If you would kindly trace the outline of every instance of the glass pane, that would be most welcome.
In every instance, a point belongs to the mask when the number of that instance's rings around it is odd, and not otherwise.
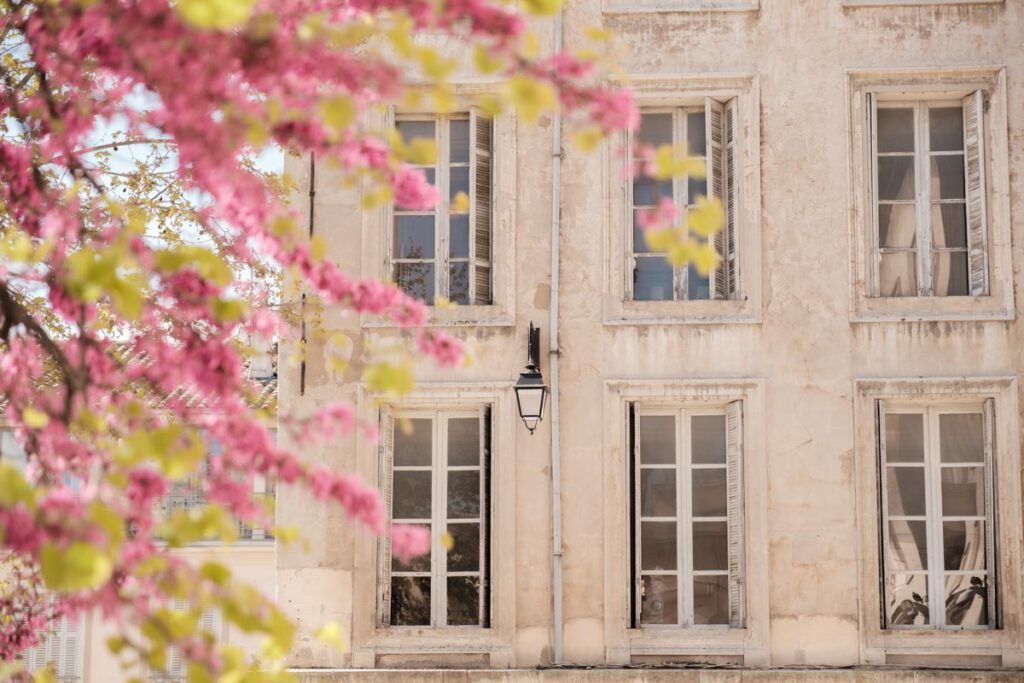
[[[470,241],[469,232],[469,214],[451,215],[449,219],[450,226],[449,255],[454,258],[468,258]]]
[[[941,469],[942,512],[943,516],[985,516],[985,486],[984,467],[946,467]]]
[[[677,551],[676,522],[641,522],[641,569],[646,570],[675,570],[677,566]]]
[[[403,562],[396,556],[392,554],[392,572],[429,572],[431,569],[431,553],[428,551],[427,553],[410,559],[407,564]],[[431,529],[430,525],[417,525],[426,528],[429,534]]]
[[[671,416],[639,416],[636,421],[636,428],[640,446],[640,460],[642,464],[674,464],[676,460],[675,439],[675,418]]]
[[[895,157],[878,157],[878,200],[910,200],[915,199],[914,158],[909,156],[899,156]]]
[[[889,593],[889,624],[902,626],[909,625],[926,625],[930,623],[928,604],[928,582],[927,575],[895,573],[889,577],[888,583]]]
[[[658,255],[651,257],[637,257],[634,274],[634,300],[646,301],[663,300],[670,300],[674,299],[673,271],[672,267],[663,256]]]
[[[667,144],[672,144],[673,137],[672,128],[672,115],[667,113],[659,114],[642,114],[640,121],[640,128],[636,137],[637,143],[643,145],[650,145],[655,147]]]
[[[645,235],[645,230],[640,223],[640,214],[644,211],[650,211],[647,209],[634,209],[633,214],[633,253],[653,253],[647,242]]]
[[[476,577],[447,577],[447,624],[453,626],[480,626],[480,579]]]
[[[932,204],[932,236],[934,248],[967,248],[966,221],[966,203]]]
[[[929,109],[929,135],[931,151],[956,151],[964,149],[963,132],[963,107],[934,107]]]
[[[891,570],[922,570],[928,568],[927,539],[926,521],[900,521],[889,521],[888,565]]]
[[[694,517],[707,516],[727,516],[726,468],[714,468],[712,469],[691,469],[692,481],[692,513]]]
[[[432,445],[432,421],[427,419],[396,418],[394,430],[394,466],[430,466],[432,461],[431,455]]]
[[[916,248],[916,206],[912,204],[879,204],[878,208],[879,216],[879,245],[884,248]]]
[[[664,469],[642,469],[640,475],[640,514],[645,517],[674,517],[676,513],[676,468],[666,468]]]
[[[706,300],[710,299],[710,279],[708,275],[701,276],[693,266],[688,266],[688,276],[687,287],[689,300]]]
[[[945,599],[946,621],[950,625],[973,626],[984,626],[989,625],[987,599],[987,582],[985,574],[979,575],[946,575],[945,580]]]
[[[931,174],[931,199],[963,199],[965,195],[965,179],[964,158],[962,154],[953,155],[933,156],[930,163]]]
[[[396,470],[393,474],[393,485],[392,516],[394,520],[417,519],[430,519],[432,494],[431,486],[432,472],[428,471],[408,471]]]
[[[398,626],[425,626],[430,625],[431,610],[430,605],[430,577],[391,577],[391,624]]]
[[[986,570],[986,548],[985,525],[983,521],[948,521],[943,523],[943,544],[944,570]]]
[[[965,414],[940,414],[939,419],[940,441],[940,458],[943,463],[975,462],[980,463],[984,461],[983,415],[979,413],[967,413]]]
[[[693,529],[693,570],[728,570],[728,534],[726,522],[699,522],[695,521],[692,525]]]
[[[887,482],[888,514],[895,516],[925,516],[925,471],[923,467],[909,466],[896,467],[890,466],[886,468]]]
[[[404,143],[409,144],[414,138],[426,138],[432,141],[435,140],[435,121],[397,121],[396,126],[402,138]]]
[[[479,418],[473,417],[471,418],[449,418],[448,423],[448,466],[480,466]]]
[[[691,459],[694,464],[726,464],[726,420],[724,415],[709,415],[707,416],[693,416],[690,421],[691,429]]]
[[[450,524],[447,529],[453,540],[453,547],[448,553],[448,559],[447,568],[449,572],[474,571],[480,571],[480,525],[476,523]]]
[[[436,187],[436,169],[432,167],[423,169],[427,182],[431,185]]]
[[[432,305],[434,301],[435,286],[434,277],[434,263],[396,263],[395,268],[395,280],[399,288],[407,294],[415,298],[422,299],[427,305]]]
[[[728,576],[721,576],[695,576],[693,580],[693,589],[694,625],[729,624]]]
[[[454,201],[459,192],[463,192],[468,198],[469,192],[469,166],[450,167],[449,188],[449,194],[450,200]]]
[[[707,182],[706,178],[699,178],[689,177],[687,181],[688,182],[687,193],[687,200],[689,204],[695,204],[698,197],[706,197],[708,192],[707,187]]]
[[[706,116],[704,112],[686,114],[688,153],[693,156],[705,157],[707,153],[706,144]]]
[[[633,180],[633,206],[653,206],[659,203],[662,198],[673,198],[672,181],[667,181],[659,182],[653,179],[644,177],[639,177]]]
[[[909,108],[879,108],[877,112],[878,132],[877,148],[879,153],[894,152],[914,152],[914,110]]]
[[[914,296],[918,295],[915,258],[916,252],[913,251],[882,253],[880,268],[880,294],[884,297],[895,297]]]
[[[644,576],[642,580],[641,615],[640,619],[642,624],[676,624],[678,620],[678,582],[676,576]]]
[[[395,214],[395,233],[394,254],[395,258],[433,259],[435,255],[435,217],[431,215],[413,215]]]
[[[478,471],[448,471],[448,496],[447,515],[449,519],[469,519],[480,518],[480,475]]]
[[[965,296],[969,294],[967,251],[957,252],[933,252],[933,262],[934,276],[933,290],[935,296]]]
[[[885,457],[888,462],[923,462],[923,414],[904,414],[886,413],[885,418],[886,437],[885,444]]]
[[[468,119],[450,121],[449,130],[450,156],[449,160],[453,163],[465,163],[469,161],[469,121]]]
[[[468,261],[452,262],[449,267],[449,300],[454,303],[467,306],[470,302],[469,295],[469,272],[470,270]]]

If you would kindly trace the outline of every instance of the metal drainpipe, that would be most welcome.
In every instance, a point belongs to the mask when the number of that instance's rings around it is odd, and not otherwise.
[[[551,294],[549,332],[549,368],[551,388],[550,403],[551,420],[550,439],[551,464],[552,548],[553,642],[553,664],[563,664],[562,545],[559,398],[558,371],[558,320],[560,217],[560,178],[562,154],[562,119],[560,111],[556,111],[552,122],[551,215]],[[554,19],[554,54],[562,50],[562,26],[563,12],[560,7]]]

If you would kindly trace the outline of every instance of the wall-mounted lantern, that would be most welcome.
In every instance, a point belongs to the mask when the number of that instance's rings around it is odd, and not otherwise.
[[[525,368],[521,373],[515,387],[520,416],[531,435],[543,417],[547,389],[540,371],[540,329],[535,327],[531,321],[529,330],[528,347],[528,362]]]

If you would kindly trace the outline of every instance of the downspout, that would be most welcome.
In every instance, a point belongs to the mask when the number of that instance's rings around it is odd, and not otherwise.
[[[560,178],[562,154],[562,118],[560,110],[555,111],[552,126],[551,208],[551,284],[549,336],[550,410],[550,427],[552,531],[553,661],[555,665],[563,664],[562,553],[561,481],[558,364],[559,355],[558,332],[559,277],[560,257]],[[562,31],[563,9],[560,7],[554,19],[553,53],[558,54],[562,49]]]

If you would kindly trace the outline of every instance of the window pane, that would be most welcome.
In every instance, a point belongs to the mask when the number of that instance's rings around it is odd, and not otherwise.
[[[640,504],[640,514],[645,517],[674,517],[676,513],[676,468],[666,468],[664,469],[642,469],[640,475],[641,479]]]
[[[942,509],[943,516],[985,516],[985,480],[983,467],[946,467],[941,470]]]
[[[964,158],[962,154],[954,155],[932,156],[931,161],[931,199],[963,199],[965,195],[965,179]]]
[[[726,522],[696,522],[692,523],[693,531],[693,570],[728,570],[728,535]]]
[[[973,626],[984,626],[989,625],[987,599],[987,582],[985,574],[979,575],[946,575],[945,580],[945,599],[946,621],[950,625]]]
[[[450,161],[454,163],[464,163],[469,161],[469,122],[467,119],[450,121],[449,133],[450,151]]]
[[[974,462],[980,463],[984,461],[983,416],[979,413],[967,413],[965,414],[940,414],[939,418],[940,440],[940,458],[943,463]]]
[[[886,468],[887,484],[888,511],[891,516],[925,516],[925,471],[923,467],[909,466],[896,467],[890,466]]]
[[[447,514],[450,519],[469,519],[480,518],[480,476],[478,471],[448,471],[448,497]]]
[[[431,555],[428,551],[426,554],[411,558],[407,563],[402,562],[398,557],[392,554],[392,572],[429,572],[431,569]],[[431,525],[417,525],[426,528],[429,534],[431,531]]]
[[[452,549],[448,553],[447,568],[449,572],[474,571],[480,571],[480,525],[476,523],[460,523],[448,525],[448,531],[453,541]]]
[[[708,415],[706,416],[693,416],[690,421],[691,429],[691,457],[693,464],[726,464],[726,437],[725,433],[726,421],[724,415]]]
[[[932,236],[934,248],[967,248],[966,221],[966,203],[952,203],[950,204],[932,204]]]
[[[675,570],[677,566],[677,551],[676,522],[641,522],[641,569],[646,570]]]
[[[473,417],[471,418],[449,418],[448,423],[448,466],[480,466],[479,418]]]
[[[449,185],[449,194],[450,200],[454,201],[459,192],[469,195],[469,167],[464,166],[450,168]]]
[[[966,250],[956,252],[933,252],[933,288],[935,296],[965,296],[969,294],[967,255]]]
[[[676,624],[678,620],[678,585],[677,576],[643,576],[642,581],[641,612],[641,624]]]
[[[986,570],[986,548],[985,523],[981,521],[951,522],[943,522],[943,544],[944,570]]]
[[[688,295],[689,300],[706,300],[710,299],[710,279],[708,275],[700,275],[694,266],[688,266],[688,279],[687,283]]]
[[[916,248],[916,208],[914,204],[879,204],[878,208],[879,216],[879,246],[886,248]]]
[[[640,445],[640,460],[642,464],[672,464],[676,462],[675,437],[675,418],[671,416],[639,416],[636,421],[636,427]]]
[[[670,300],[674,299],[673,271],[672,267],[661,254],[650,257],[637,257],[634,275],[634,299],[643,301],[664,300]]]
[[[889,542],[888,565],[891,570],[922,570],[928,568],[927,539],[926,521],[899,521],[889,521]]]
[[[633,214],[633,244],[632,248],[634,253],[653,253],[647,242],[645,235],[645,229],[641,227],[640,220],[641,213],[650,209],[634,209]]]
[[[693,620],[695,625],[729,624],[729,616],[728,575],[720,576],[695,576],[693,580],[693,605],[694,609]]]
[[[882,253],[880,268],[880,294],[884,297],[918,296],[918,291],[916,275],[915,251],[901,251],[901,252]]]
[[[890,576],[888,581],[889,593],[889,624],[894,625],[926,625],[930,623],[928,604],[928,581],[926,575],[897,573]]]
[[[662,198],[673,198],[672,181],[667,181],[659,182],[653,179],[645,177],[638,177],[633,180],[633,206],[654,206],[658,204]]]
[[[435,217],[431,215],[412,215],[396,214],[395,219],[395,235],[394,254],[395,258],[431,259],[435,258]]]
[[[931,151],[955,151],[964,149],[963,132],[963,107],[935,107],[929,109],[929,135]]]
[[[914,152],[914,113],[912,108],[879,108],[877,112],[878,126],[878,134],[877,147],[879,153],[894,152]]]
[[[476,577],[447,577],[447,624],[453,626],[471,626],[480,625],[480,579]]]
[[[707,197],[707,178],[699,178],[689,177],[687,181],[687,201],[691,204],[695,204],[698,197]]]
[[[691,469],[692,479],[692,513],[694,517],[705,516],[727,516],[726,472],[725,468],[714,468],[712,469]]]
[[[885,418],[886,437],[885,444],[885,457],[888,462],[923,462],[923,414],[906,414],[886,413]]]
[[[640,128],[636,137],[637,142],[642,145],[650,145],[656,147],[661,145],[672,144],[673,137],[672,132],[672,115],[668,113],[660,114],[642,114],[640,121]]]
[[[435,121],[397,121],[396,126],[402,138],[404,143],[408,144],[415,138],[426,138],[432,141],[435,140]]]
[[[469,265],[468,261],[452,262],[449,267],[449,300],[454,303],[461,305],[467,305],[470,303],[469,296]]]
[[[408,471],[396,470],[393,474],[393,484],[392,517],[397,520],[412,519],[430,519],[432,494],[431,487],[432,475],[431,471]]]
[[[434,301],[435,284],[434,279],[434,263],[396,263],[395,268],[395,280],[400,289],[410,296],[421,299],[428,305],[432,305]]]
[[[432,422],[428,419],[397,418],[395,422],[394,435],[394,466],[431,466],[432,434]]]
[[[878,200],[910,200],[915,199],[914,158],[907,156],[900,156],[896,157],[878,157]]]
[[[449,220],[450,224],[449,255],[454,258],[469,258],[469,214],[460,214],[450,216]]]
[[[399,626],[425,626],[430,625],[430,577],[392,577],[391,584],[391,624]]]
[[[688,153],[693,156],[705,157],[707,153],[706,144],[706,116],[704,112],[696,113],[691,113],[686,116],[688,144]]]

